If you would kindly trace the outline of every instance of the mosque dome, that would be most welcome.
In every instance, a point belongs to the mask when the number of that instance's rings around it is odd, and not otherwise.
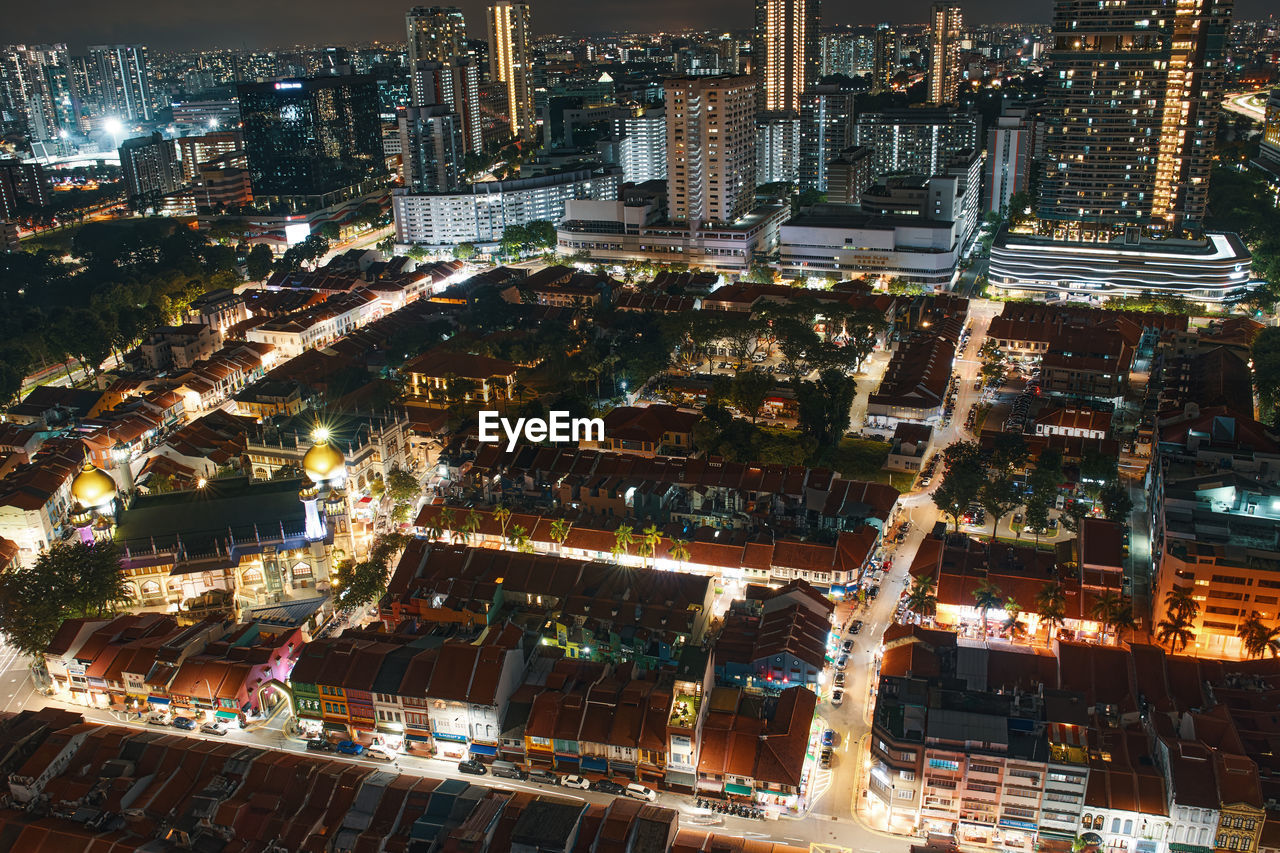
[[[84,508],[95,508],[107,505],[114,499],[117,490],[115,482],[110,475],[86,461],[82,470],[73,480],[71,486],[71,497]]]
[[[334,477],[336,473],[342,470],[345,465],[345,459],[341,451],[326,439],[320,439],[307,451],[302,462],[303,470],[312,481],[318,483]]]

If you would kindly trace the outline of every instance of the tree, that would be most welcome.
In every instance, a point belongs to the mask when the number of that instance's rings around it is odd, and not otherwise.
[[[570,524],[564,518],[557,518],[552,523],[550,527],[550,537],[555,543],[558,549],[562,548],[564,543],[570,531]]]
[[[814,438],[817,443],[816,457],[820,460],[828,457],[835,452],[850,423],[850,410],[857,391],[857,383],[838,368],[826,368],[820,372],[817,382],[794,382],[798,403],[798,422],[801,432]]]
[[[1118,479],[1109,483],[1103,488],[1099,497],[1105,517],[1110,521],[1126,525],[1133,509],[1133,502],[1127,486]]]
[[[989,610],[1001,606],[1002,600],[1002,590],[988,578],[984,578],[972,592],[975,603],[980,612],[983,639],[987,639],[988,619],[987,615]]]
[[[506,526],[511,516],[511,510],[502,504],[499,504],[493,509],[492,514],[495,520],[499,523],[501,530],[504,536],[506,531]]]
[[[669,550],[670,558],[680,564],[682,564],[690,559],[691,555],[688,547],[690,543],[686,540],[676,539],[672,539]]]
[[[522,553],[532,552],[532,547],[529,540],[528,530],[521,525],[517,524],[511,526],[507,533],[507,540],[511,547]]]
[[[362,561],[345,563],[338,568],[336,580],[337,600],[340,607],[358,609],[377,603],[386,592],[390,577],[392,560],[408,541],[408,537],[400,533],[380,534],[374,541],[366,558]]]
[[[931,576],[921,576],[915,578],[907,593],[906,602],[907,609],[919,616],[922,620],[935,615],[937,602],[936,593],[936,580]]]
[[[651,559],[655,556],[657,546],[661,543],[662,537],[661,533],[655,525],[650,524],[643,529],[640,549],[641,551],[641,556]]]
[[[326,222],[319,226],[316,233],[330,241],[337,241],[340,237],[340,228],[336,222]]]
[[[1037,547],[1039,536],[1047,529],[1049,522],[1049,504],[1041,497],[1033,494],[1027,501],[1025,515],[1025,524],[1032,531]]]
[[[421,493],[421,486],[418,480],[410,473],[396,467],[390,470],[385,480],[386,495],[395,503],[411,502],[417,499]]]
[[[1259,418],[1269,424],[1275,425],[1278,421],[1278,413],[1277,409],[1280,404],[1280,327],[1269,326],[1260,330],[1255,338],[1251,347],[1251,360],[1253,368],[1253,381],[1259,397]]]
[[[1017,484],[1012,475],[1008,473],[1001,473],[989,479],[985,480],[979,489],[978,500],[984,509],[991,515],[992,523],[991,541],[995,542],[999,520],[1020,505],[1020,497]]]
[[[1175,612],[1167,618],[1160,621],[1157,626],[1156,636],[1158,641],[1169,645],[1174,653],[1186,647],[1195,637],[1191,620],[1184,618]]]
[[[1094,602],[1090,610],[1090,615],[1103,626],[1101,633],[1104,635],[1115,626],[1116,618],[1125,603],[1124,599],[1116,592],[1108,590],[1100,595]]]
[[[749,417],[754,425],[774,383],[772,375],[760,370],[749,370],[737,374],[732,381],[730,397],[735,407],[743,414]]]
[[[1186,587],[1174,585],[1165,596],[1165,605],[1168,612],[1189,622],[1193,621],[1199,615],[1199,604],[1192,595],[1192,587]]]
[[[469,509],[465,517],[462,529],[467,537],[468,542],[471,542],[473,537],[478,531],[482,524],[481,518],[478,512],[473,508]]]
[[[1239,627],[1237,632],[1242,641],[1245,652],[1251,658],[1257,658],[1269,652],[1273,658],[1280,657],[1280,625],[1269,628],[1255,613],[1245,620]]]
[[[1014,598],[1010,597],[1003,603],[1006,617],[1001,629],[1008,635],[1011,640],[1016,640],[1026,636],[1027,630],[1020,618],[1022,610],[1021,606]]]
[[[615,543],[611,551],[616,561],[620,562],[622,555],[628,552],[635,539],[632,525],[620,525],[615,531]]]
[[[1008,369],[1006,357],[996,340],[987,340],[978,352],[983,361],[981,372],[982,377],[987,384],[994,384],[1003,379]]]
[[[1036,604],[1039,617],[1046,625],[1048,633],[1048,639],[1052,640],[1057,630],[1065,621],[1066,611],[1066,588],[1059,582],[1053,581],[1045,584],[1036,596]]]
[[[943,480],[931,495],[931,499],[942,512],[952,518],[954,529],[958,532],[960,517],[970,505],[978,499],[986,477],[977,445],[971,442],[955,442],[943,450],[944,469]]]
[[[270,275],[274,259],[274,255],[269,247],[264,244],[256,244],[250,250],[246,258],[246,269],[249,280],[260,281],[264,280]]]
[[[113,614],[118,606],[128,600],[128,589],[120,565],[118,548],[111,542],[57,542],[39,556],[32,568],[14,567],[0,574],[0,631],[14,647],[31,656],[42,654],[64,619],[98,617]]]
[[[453,255],[456,260],[468,261],[474,258],[479,253],[474,243],[468,242],[458,243],[453,250]]]
[[[554,248],[557,243],[555,223],[544,220],[536,220],[526,225],[526,233],[533,248],[546,249]]]

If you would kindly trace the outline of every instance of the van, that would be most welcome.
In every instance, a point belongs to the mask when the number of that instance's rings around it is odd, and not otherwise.
[[[526,773],[515,764],[507,761],[495,760],[489,767],[491,774],[496,777],[521,780],[526,779]]]
[[[556,776],[548,770],[535,768],[529,772],[528,777],[529,781],[545,784],[556,784],[557,780]]]
[[[643,785],[636,783],[630,783],[626,786],[625,793],[628,797],[645,800],[652,803],[656,798],[655,792],[651,789]]]

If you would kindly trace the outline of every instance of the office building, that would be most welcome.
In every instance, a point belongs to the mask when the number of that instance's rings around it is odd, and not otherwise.
[[[421,60],[411,65],[410,74],[414,106],[446,105],[458,116],[466,152],[479,153],[483,150],[483,131],[480,107],[480,71],[477,61],[463,56],[456,56],[444,61]]]
[[[798,181],[801,140],[801,119],[794,111],[784,111],[771,113],[757,113],[755,118],[756,136],[756,184],[765,184],[781,182],[794,184]]]
[[[243,140],[239,132],[227,130],[196,136],[181,137],[173,141],[177,147],[178,157],[181,163],[181,180],[189,184],[196,180],[199,166],[226,155],[233,155],[240,151],[243,160]],[[248,164],[243,162],[234,165],[243,167]]]
[[[506,90],[507,114],[512,137],[530,138],[535,130],[535,115],[529,75],[531,70],[529,50],[530,4],[516,0],[499,0],[488,8],[490,80],[504,84]]]
[[[1069,237],[1080,230],[1116,231],[1127,225],[1146,224],[1168,230],[1195,229],[1203,220],[1207,199],[1209,173],[1221,100],[1226,31],[1232,0],[1194,0],[1148,4],[1109,3],[1100,7],[1090,0],[1057,0],[1054,8],[1052,66],[1047,96],[1048,156],[1039,212],[1046,225]]]
[[[756,0],[755,23],[752,45],[752,66],[755,74],[757,107],[761,111],[799,110],[801,93],[817,83],[821,70],[820,0]]]
[[[204,132],[210,130],[232,130],[240,124],[239,104],[234,98],[224,100],[209,100],[174,102],[170,105],[173,125],[180,133]]]
[[[843,150],[833,159],[826,164],[827,185],[825,191],[829,202],[833,204],[859,204],[861,195],[873,183],[872,164],[875,154],[868,147],[852,146]]]
[[[451,193],[415,193],[408,189],[394,189],[392,201],[397,243],[449,248],[464,242],[492,244],[499,240],[506,228],[536,221],[556,222],[563,216],[566,202],[571,199],[617,199],[621,176],[616,169],[594,170],[582,168],[530,178],[475,183],[463,191]]]
[[[446,192],[459,188],[463,182],[462,162],[465,152],[460,117],[445,105],[430,106],[414,106],[407,108],[399,118],[399,133],[402,158],[402,174],[404,187],[414,192]]]
[[[148,52],[144,45],[89,45],[88,50],[92,67],[90,73],[95,74],[100,108],[103,113],[123,121],[144,122],[153,120],[153,106],[147,58]]]
[[[303,212],[328,206],[372,191],[386,182],[386,170],[382,146],[376,78],[368,76],[325,77],[246,84],[238,86],[244,140],[255,200],[295,212]]]
[[[801,188],[826,192],[828,180],[826,164],[852,143],[854,138],[853,128],[855,97],[853,91],[834,85],[820,85],[807,90],[802,97],[800,116],[800,143],[799,180]]]
[[[660,108],[645,110],[640,114],[614,120],[614,135],[619,137],[617,162],[623,171],[623,181],[631,183],[641,183],[651,180],[667,180],[667,136],[665,111]]]
[[[979,117],[975,112],[946,107],[897,109],[859,115],[855,124],[855,145],[870,147],[874,152],[873,173],[876,178],[890,174],[907,174],[928,176],[940,173],[949,162],[979,148]]]
[[[877,25],[874,35],[874,64],[872,86],[872,93],[888,91],[892,88],[892,80],[897,71],[899,56],[899,46],[897,33],[891,24],[882,23]]]
[[[20,204],[24,203],[33,208],[40,208],[49,202],[48,181],[42,166],[36,162],[25,162],[15,159],[2,159],[0,163],[0,219],[12,219],[17,217]]]
[[[929,101],[935,104],[950,104],[956,102],[960,74],[959,61],[960,43],[963,28],[961,8],[956,0],[941,0],[932,5],[930,12],[930,52],[928,81]]]
[[[418,6],[406,11],[407,56],[409,67],[413,68],[417,62],[426,61],[446,63],[450,58],[467,54],[466,24],[462,11],[456,7]],[[415,104],[421,103],[414,89],[413,94]]]
[[[729,223],[748,211],[753,203],[756,178],[754,107],[755,103],[755,83],[747,76],[689,77],[668,79],[665,86],[667,123],[668,199],[669,217],[676,221]]]
[[[172,140],[165,140],[159,132],[154,132],[150,135],[132,138],[123,142],[119,149],[120,164],[130,206],[138,211],[157,205],[163,196],[178,189],[182,181],[182,166],[178,159],[176,147]]]
[[[1027,107],[1006,105],[1002,115],[997,118],[996,125],[987,131],[987,161],[985,169],[984,209],[997,213],[1007,206],[1012,195],[1029,191],[1034,145],[1038,122]]]

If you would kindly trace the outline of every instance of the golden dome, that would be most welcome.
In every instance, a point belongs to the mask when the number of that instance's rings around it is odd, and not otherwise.
[[[82,470],[73,480],[71,486],[71,497],[84,508],[96,508],[107,504],[116,496],[116,483],[110,475],[86,461]]]
[[[318,441],[308,450],[303,459],[302,464],[303,470],[312,481],[318,483],[329,479],[345,467],[345,458],[339,450],[326,440]]]

